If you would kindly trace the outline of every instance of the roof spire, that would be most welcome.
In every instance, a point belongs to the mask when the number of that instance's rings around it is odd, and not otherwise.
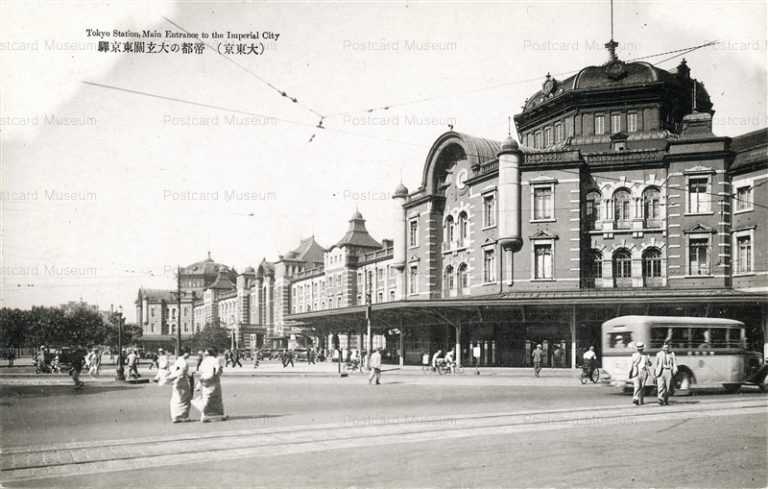
[[[614,19],[613,4],[613,0],[610,0],[610,30],[611,32],[610,41],[603,46],[608,49],[610,57],[610,62],[614,62],[618,60],[616,53],[616,48],[620,44],[614,40]]]

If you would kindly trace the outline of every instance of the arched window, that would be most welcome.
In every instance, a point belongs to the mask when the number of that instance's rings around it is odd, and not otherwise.
[[[661,218],[660,193],[658,189],[654,187],[650,187],[643,192],[643,215],[645,222],[645,228],[656,228],[661,227]]]
[[[454,240],[455,229],[455,225],[454,221],[453,216],[449,215],[445,220],[444,231],[444,248],[450,249]]]
[[[585,269],[585,288],[594,288],[596,285],[596,280],[602,278],[602,262],[603,258],[601,252],[597,250],[592,250],[589,254]]]
[[[458,291],[459,295],[463,294],[469,286],[469,279],[468,268],[466,263],[461,263],[458,268]]]
[[[642,266],[644,285],[646,287],[650,287],[662,285],[661,279],[662,275],[662,262],[661,253],[658,248],[649,248],[643,253],[642,260]]]
[[[614,283],[615,287],[631,287],[631,253],[625,249],[621,249],[615,252],[613,260],[613,269]]]
[[[614,194],[614,213],[615,229],[627,229],[631,228],[631,195],[629,191],[625,189],[619,189]]]
[[[592,230],[597,229],[597,223],[600,218],[600,214],[601,194],[597,191],[591,191],[586,195],[585,206],[585,218],[588,230]]]
[[[444,275],[444,279],[445,295],[448,295],[455,287],[455,282],[454,269],[452,265],[448,265],[445,269]]]
[[[459,246],[463,246],[466,244],[468,237],[468,218],[466,212],[462,211],[459,215],[458,220],[458,242]]]

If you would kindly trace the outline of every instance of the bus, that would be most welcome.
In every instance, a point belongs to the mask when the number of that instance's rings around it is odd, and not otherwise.
[[[613,384],[626,389],[629,383],[628,374],[632,354],[636,351],[635,344],[641,342],[645,344],[645,353],[649,355],[655,368],[655,356],[665,342],[669,342],[671,351],[675,353],[679,370],[674,380],[675,389],[681,394],[687,394],[691,385],[711,387],[721,385],[729,391],[735,391],[760,365],[759,355],[747,352],[745,324],[739,321],[727,319],[699,317],[621,316],[602,323],[603,367],[611,377]],[[655,385],[655,376],[652,367],[647,385]]]

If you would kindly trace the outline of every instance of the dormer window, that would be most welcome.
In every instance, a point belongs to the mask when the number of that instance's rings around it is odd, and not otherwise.
[[[611,133],[613,134],[621,132],[622,128],[621,127],[621,114],[617,113],[615,113],[611,115]]]
[[[563,125],[562,123],[556,123],[554,127],[555,127],[555,144],[558,144],[562,142],[564,138]]]
[[[627,132],[633,133],[638,131],[638,116],[637,112],[630,112],[627,116]]]
[[[602,114],[596,114],[594,120],[594,131],[595,135],[605,135],[605,116]]]

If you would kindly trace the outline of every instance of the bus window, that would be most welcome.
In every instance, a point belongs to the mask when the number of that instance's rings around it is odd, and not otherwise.
[[[653,349],[654,348],[662,348],[663,344],[667,339],[669,335],[669,328],[665,327],[651,327],[651,338],[649,347]]]
[[[728,329],[722,328],[710,328],[710,334],[711,346],[714,348],[728,348],[727,333]]]
[[[621,332],[619,333],[609,333],[609,347],[617,349],[625,349],[632,340],[632,332]]]
[[[746,348],[745,339],[745,330],[741,329],[728,329],[728,348]]]
[[[671,348],[676,349],[685,349],[689,348],[689,328],[672,327],[668,329],[670,329],[672,334],[666,339],[671,343]]]
[[[704,328],[693,328],[692,333],[692,348],[703,349],[712,347],[711,342],[709,330]]]

